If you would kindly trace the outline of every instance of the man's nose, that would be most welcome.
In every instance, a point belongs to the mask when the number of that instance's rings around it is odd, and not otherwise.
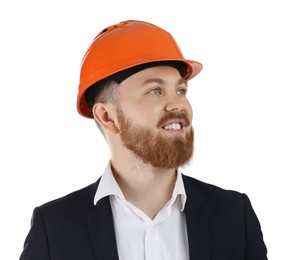
[[[165,110],[169,112],[179,112],[184,111],[185,107],[185,101],[181,96],[173,95],[168,97],[165,107]]]

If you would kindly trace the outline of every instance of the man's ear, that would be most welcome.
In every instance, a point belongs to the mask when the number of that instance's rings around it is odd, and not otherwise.
[[[94,118],[100,125],[104,131],[105,132],[112,134],[116,134],[119,133],[119,130],[114,121],[113,119],[112,121],[112,114],[114,117],[114,113],[113,112],[115,109],[113,105],[100,102],[96,103],[95,103],[92,109],[93,114]]]

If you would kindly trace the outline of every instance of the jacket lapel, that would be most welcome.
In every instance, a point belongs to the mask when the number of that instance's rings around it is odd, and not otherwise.
[[[109,197],[104,197],[106,198],[101,199],[97,204],[93,206],[89,215],[88,216],[88,223],[90,234],[92,240],[94,251],[95,251],[96,259],[101,260],[119,260],[118,255],[114,227],[111,208],[110,204]]]
[[[190,177],[186,179],[184,175],[183,178],[184,184],[187,196],[187,199],[185,207],[185,212],[187,228],[190,257],[191,260],[210,260],[210,253],[209,232],[208,228],[207,217],[205,209],[206,209],[202,199],[199,195],[199,191],[197,191],[195,185],[192,184]]]

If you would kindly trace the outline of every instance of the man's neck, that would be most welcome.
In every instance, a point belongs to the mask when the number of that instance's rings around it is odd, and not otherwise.
[[[126,199],[142,211],[152,219],[153,219],[169,200],[172,195],[176,180],[176,169],[165,169],[155,168],[150,165],[144,163],[136,158],[131,158],[130,162],[126,164],[126,160],[117,163],[117,160],[112,160],[112,169],[114,176]]]

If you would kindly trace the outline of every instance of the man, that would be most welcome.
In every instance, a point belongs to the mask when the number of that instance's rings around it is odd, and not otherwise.
[[[88,187],[36,208],[33,215],[32,224],[20,260],[63,260],[120,259],[124,260],[163,259],[195,260],[226,259],[266,260],[266,249],[258,220],[246,195],[233,191],[228,191],[183,175],[178,169],[192,158],[194,134],[192,123],[192,109],[186,97],[188,81],[198,74],[203,67],[200,63],[185,59],[172,36],[164,30],[149,23],[138,21],[125,21],[105,29],[96,37],[86,53],[82,62],[77,107],[80,114],[88,118],[94,118],[109,146],[111,153],[111,159],[100,179]]]

